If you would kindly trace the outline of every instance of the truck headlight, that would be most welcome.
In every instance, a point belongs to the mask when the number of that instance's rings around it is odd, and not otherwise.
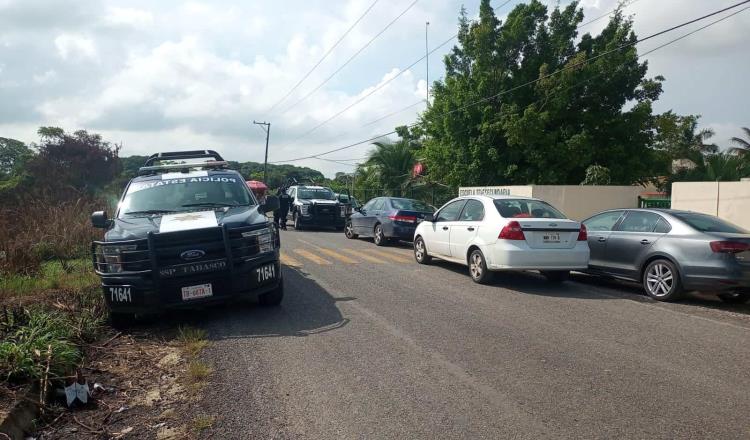
[[[306,204],[304,204],[300,206],[300,213],[303,215],[308,215],[310,206]]]
[[[251,231],[241,233],[244,238],[249,238],[256,237],[260,253],[271,252],[274,248],[275,243],[272,229],[268,227],[262,229]]]
[[[123,272],[123,257],[122,259],[123,252],[134,251],[137,249],[137,245],[133,244],[128,245],[102,245],[96,255],[96,260],[100,268],[104,268],[103,272],[114,273],[119,273]]]
[[[347,205],[341,205],[340,208],[340,217],[346,217],[347,213]]]

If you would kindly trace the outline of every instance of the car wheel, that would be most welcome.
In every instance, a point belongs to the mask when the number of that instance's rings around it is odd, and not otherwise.
[[[541,273],[549,282],[556,283],[561,283],[568,280],[570,277],[570,271],[542,271]]]
[[[469,258],[469,272],[473,281],[480,284],[488,284],[492,279],[494,274],[487,268],[484,256],[480,250],[476,249],[471,254]]]
[[[349,239],[354,239],[358,238],[358,235],[354,233],[353,227],[351,221],[347,221],[345,228],[345,236]]]
[[[414,253],[416,261],[420,264],[430,264],[433,258],[427,254],[426,246],[422,237],[417,237],[414,243]]]
[[[258,299],[260,306],[277,306],[281,303],[284,296],[284,287],[283,280],[281,280],[277,288],[267,293],[260,295]]]
[[[661,259],[650,262],[643,273],[643,277],[642,284],[647,294],[652,298],[659,301],[674,301],[680,299],[683,293],[678,271],[676,267],[671,261]]]
[[[732,291],[718,294],[719,299],[723,302],[730,304],[742,304],[747,303],[750,299],[750,291]]]
[[[374,232],[374,243],[378,246],[385,246],[388,242],[388,241],[385,236],[381,224],[377,224],[375,227]]]
[[[129,328],[134,325],[136,320],[134,314],[130,313],[125,313],[109,312],[109,317],[110,323],[112,327],[118,330],[124,330]]]
[[[303,228],[301,221],[297,213],[295,213],[293,219],[293,223],[295,230],[302,230]]]

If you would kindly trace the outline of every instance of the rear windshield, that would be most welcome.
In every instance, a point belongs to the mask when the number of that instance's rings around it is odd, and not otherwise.
[[[538,200],[510,199],[497,199],[493,202],[501,216],[505,218],[543,218],[562,219],[566,218],[563,214],[547,203]]]
[[[392,208],[399,210],[405,210],[423,212],[433,212],[435,211],[433,207],[421,201],[411,199],[393,198],[389,200],[391,201]]]
[[[748,232],[739,227],[734,225],[719,218],[709,215],[697,213],[671,213],[672,215],[686,223],[690,226],[699,231],[704,232],[731,233],[737,233],[746,234]]]
[[[190,211],[200,207],[210,208],[214,207],[255,205],[255,201],[250,194],[244,181],[234,176],[228,175],[209,175],[197,173],[186,175],[182,177],[163,175],[161,179],[133,182],[129,186],[126,194],[120,206],[120,215],[154,212],[158,211],[171,212]]]
[[[330,189],[322,188],[318,189],[310,188],[300,188],[298,191],[298,199],[316,199],[331,200],[335,200],[336,198],[334,194]]]

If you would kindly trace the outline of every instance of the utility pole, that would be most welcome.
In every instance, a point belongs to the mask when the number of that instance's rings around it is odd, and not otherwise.
[[[429,109],[429,90],[430,86],[429,79],[429,59],[428,38],[428,34],[429,20],[425,24],[425,49],[426,55],[425,53],[426,67],[426,104]]]
[[[271,124],[268,122],[258,122],[253,119],[253,123],[260,126],[265,131],[266,135],[265,157],[264,162],[263,182],[266,183],[267,181],[267,176],[268,150],[269,142],[270,128]]]

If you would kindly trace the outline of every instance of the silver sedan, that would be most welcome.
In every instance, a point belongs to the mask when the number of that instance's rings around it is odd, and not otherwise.
[[[652,209],[621,209],[602,212],[583,221],[588,231],[588,242],[590,250],[589,273],[641,282],[648,295],[657,300],[670,301],[680,299],[686,291],[716,292],[724,302],[743,303],[750,300],[750,233],[717,217],[688,211]]]

